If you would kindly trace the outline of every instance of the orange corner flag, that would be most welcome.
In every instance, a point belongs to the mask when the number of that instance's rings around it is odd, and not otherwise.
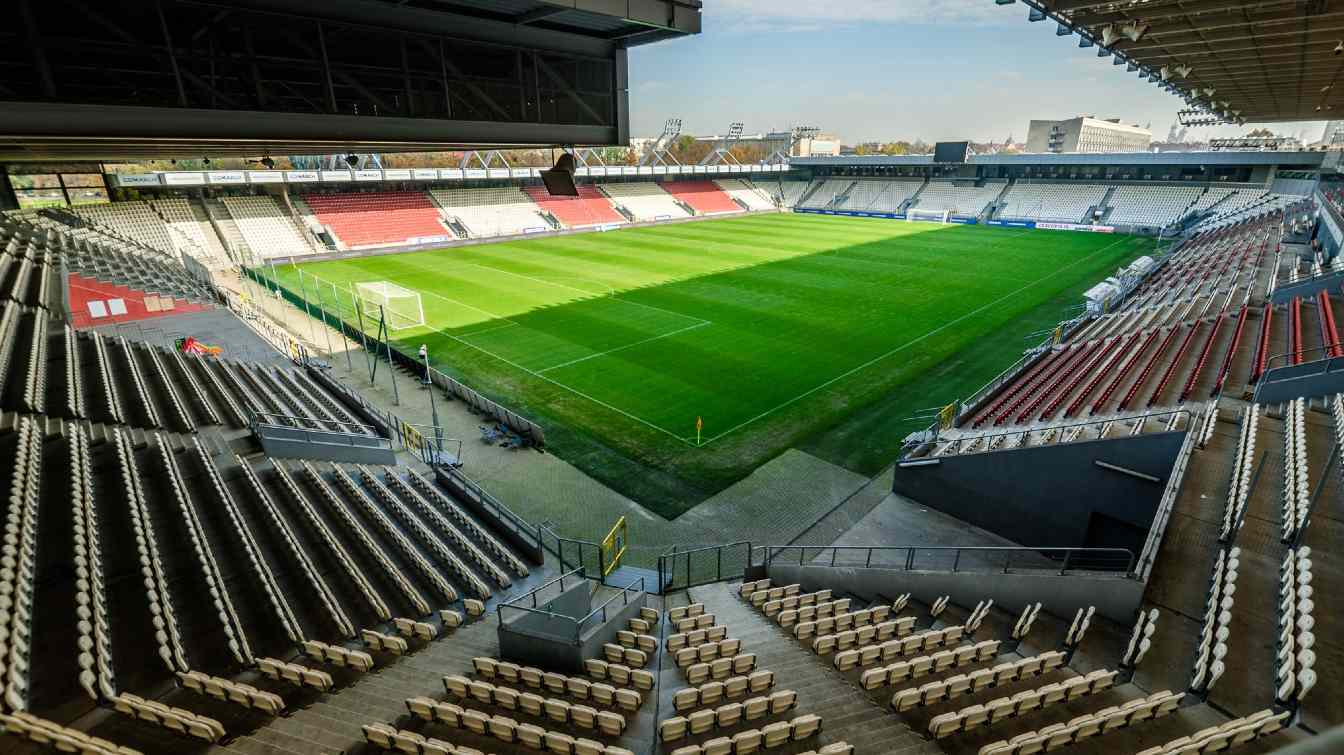
[[[697,438],[696,442],[699,446],[701,437],[701,433],[703,426],[703,421],[701,417],[697,415],[696,422],[696,426]]]

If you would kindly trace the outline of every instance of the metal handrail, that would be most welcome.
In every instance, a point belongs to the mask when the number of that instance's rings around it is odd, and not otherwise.
[[[794,551],[798,552],[798,565],[856,568],[859,562],[838,562],[839,553],[863,553],[862,566],[871,569],[874,553],[904,553],[904,558],[897,560],[903,570],[912,571],[918,569],[917,556],[920,551],[952,554],[951,572],[986,572],[990,570],[962,568],[963,554],[985,557],[994,564],[993,572],[1003,573],[1032,571],[1054,573],[1062,576],[1073,573],[1117,573],[1132,579],[1136,556],[1131,551],[1123,548],[1016,547],[988,546],[829,546],[785,545],[781,546],[759,546],[756,550],[761,552],[759,563],[766,566],[778,560],[778,554]],[[1039,560],[1043,556],[1059,562],[1059,567],[1041,568]],[[828,550],[832,552],[829,563],[818,563],[820,556]],[[1014,556],[1033,558],[1015,565]],[[806,557],[810,550],[816,555],[810,560]]]
[[[589,579],[584,568],[580,567],[564,573],[524,594],[498,604],[496,608],[497,618],[500,626],[504,626],[504,614],[505,609],[537,614],[556,620],[573,627],[572,641],[577,645],[581,643],[585,626],[596,617],[601,616],[601,623],[608,621],[607,608],[619,598],[622,602],[622,607],[629,605],[632,593],[636,595],[646,592],[644,578],[637,578],[583,617],[577,619],[571,616],[538,608],[538,595],[551,586],[558,584],[561,592],[565,590],[565,579],[577,576],[581,579]],[[530,599],[531,606],[518,604],[526,599]],[[571,639],[567,632],[566,639]]]
[[[1333,348],[1344,346],[1344,342],[1335,342],[1319,347],[1302,350],[1301,353],[1305,358],[1306,355],[1327,352]],[[1272,356],[1266,363],[1265,371],[1274,368],[1277,360],[1286,359],[1293,356],[1296,352],[1287,352]],[[1314,359],[1308,360],[1304,359],[1300,364],[1305,364],[1324,360],[1318,359]],[[1326,361],[1335,357],[1325,357]],[[1295,365],[1283,365],[1286,366],[1297,366]]]
[[[1029,427],[998,431],[991,433],[975,434],[969,433],[950,442],[956,443],[973,440],[978,441],[999,437],[1020,435],[1025,432],[1033,432],[1045,430],[1065,431],[1077,427],[1084,427],[1102,424],[1109,422],[1123,422],[1131,420],[1147,420],[1184,414],[1192,416],[1192,411],[1183,407],[1164,411],[1092,419],[1074,422],[1067,424],[1055,424],[1037,427]],[[900,458],[898,464],[908,460],[909,456]],[[927,457],[922,457],[912,461],[922,461]]]
[[[369,432],[377,436],[377,428],[359,423],[299,416],[263,411],[252,411],[252,426],[263,424],[288,427],[292,425],[304,423],[313,423],[332,426],[337,429],[327,430],[321,427],[315,429],[331,432],[354,434],[342,428],[358,428]]]
[[[741,575],[736,573],[724,574],[724,552],[745,546],[745,561],[743,568],[753,565],[753,546],[750,540],[741,540],[729,543],[705,546],[682,550],[678,546],[674,546],[658,557],[657,567],[660,593],[675,589],[681,589],[733,579]],[[692,558],[697,553],[714,552],[714,578],[698,582],[693,579]],[[676,583],[678,559],[685,558],[685,572],[686,582],[683,586]]]

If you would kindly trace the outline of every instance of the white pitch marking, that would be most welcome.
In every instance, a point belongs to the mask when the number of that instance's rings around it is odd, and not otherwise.
[[[538,370],[538,373],[542,373],[576,364],[596,358],[609,355],[627,349],[713,324],[711,321],[704,321],[672,331],[640,340],[635,342],[592,354]]]

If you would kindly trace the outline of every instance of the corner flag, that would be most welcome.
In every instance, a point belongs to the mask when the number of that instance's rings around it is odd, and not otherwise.
[[[697,440],[697,445],[701,444],[700,443],[701,437],[701,433],[703,426],[703,421],[701,417],[697,415],[695,426],[696,424]]]

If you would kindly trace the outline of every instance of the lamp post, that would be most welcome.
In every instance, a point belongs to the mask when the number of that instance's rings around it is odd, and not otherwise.
[[[427,346],[423,344],[419,347],[418,353],[424,364],[425,372],[424,382],[428,389],[431,412],[437,451],[442,453],[442,435],[437,410],[436,403],[433,396],[433,385]]]

